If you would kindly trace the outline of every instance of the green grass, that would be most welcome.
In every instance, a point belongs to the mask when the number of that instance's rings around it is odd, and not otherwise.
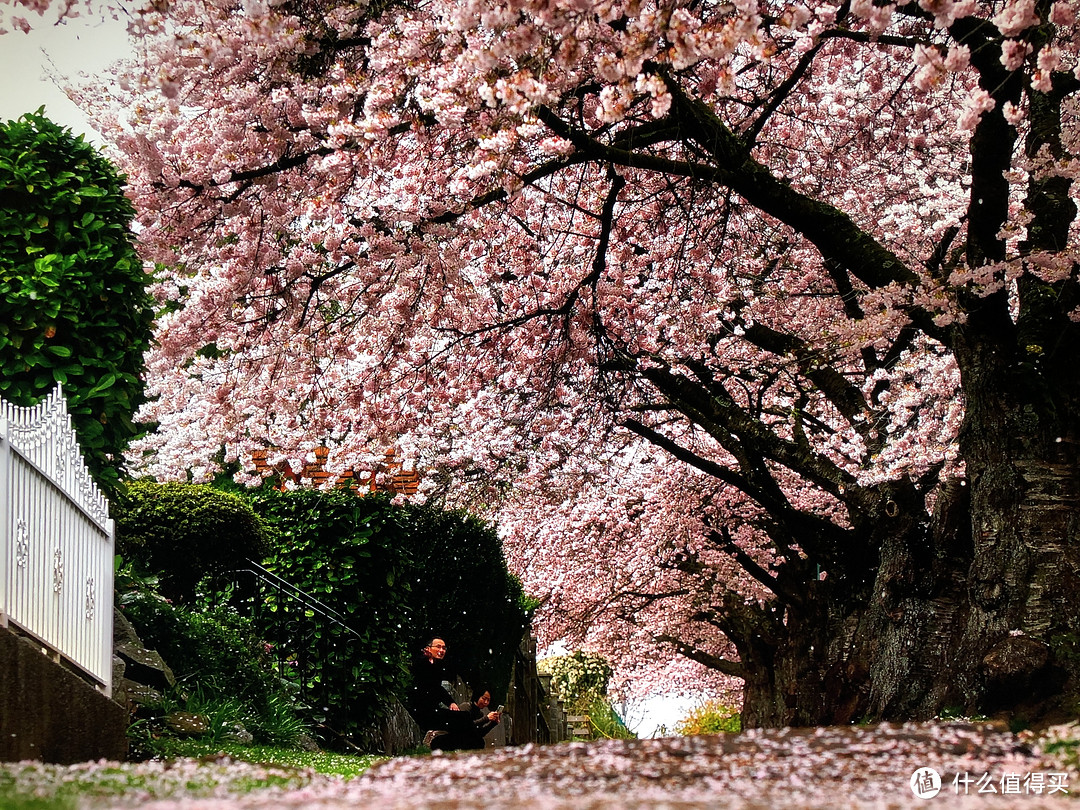
[[[5,810],[74,810],[74,801],[68,797],[57,797],[45,798],[12,792],[0,786],[0,809]]]
[[[238,743],[227,743],[209,744],[198,741],[171,740],[166,750],[159,751],[159,756],[163,755],[169,758],[215,758],[223,754],[234,760],[260,765],[271,765],[289,768],[309,769],[321,774],[351,778],[361,774],[374,764],[388,758],[380,755],[341,754],[322,751],[311,752],[264,745],[245,745]]]
[[[73,810],[77,800],[119,798],[136,803],[158,799],[234,796],[274,788],[285,790],[301,788],[324,777],[354,778],[385,757],[371,755],[350,755],[292,750],[269,746],[219,745],[171,740],[157,760],[140,763],[84,763],[69,767],[33,762],[0,763],[0,810]]]
[[[1067,723],[1049,728],[1035,738],[1035,746],[1037,751],[1050,759],[1058,769],[1074,772],[1080,769],[1080,722]]]

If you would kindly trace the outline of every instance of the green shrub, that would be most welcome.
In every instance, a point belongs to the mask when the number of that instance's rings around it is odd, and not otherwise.
[[[256,714],[249,719],[248,729],[258,743],[289,749],[295,747],[309,732],[309,728],[298,714],[293,701],[279,695],[271,694],[263,703]]]
[[[606,699],[612,668],[603,656],[583,651],[578,651],[573,654],[546,658],[538,662],[538,670],[541,674],[550,675],[552,688],[556,696],[563,702],[565,711],[569,714],[586,714],[596,698]]]
[[[736,733],[741,730],[741,720],[739,710],[718,700],[706,702],[695,708],[675,726],[677,733],[686,736],[703,734]]]
[[[196,485],[135,482],[116,511],[121,601],[138,600],[140,589],[159,576],[162,593],[191,608],[200,597],[209,605],[252,606],[251,624],[304,704],[302,715],[330,735],[354,736],[371,727],[408,685],[408,655],[425,634],[437,632],[450,642],[456,664],[471,683],[485,683],[497,699],[505,692],[517,644],[528,621],[520,583],[508,573],[497,534],[492,526],[462,513],[443,511],[431,506],[396,506],[382,493],[360,497],[345,491],[297,490],[285,493],[267,488],[239,495]],[[260,559],[269,571],[323,603],[343,619],[346,629],[269,589],[252,603],[251,579],[202,579],[207,574],[246,568],[244,557]],[[142,616],[134,623],[147,622],[166,648],[159,650],[172,665],[173,655],[196,661],[201,627],[192,611],[178,611],[187,618],[166,622],[163,615]],[[274,722],[265,702],[258,716],[265,719],[260,733],[269,741],[291,735],[288,711]],[[186,671],[193,683],[203,684],[209,673]],[[270,544],[271,552],[262,557],[263,542]]]
[[[201,485],[139,481],[128,485],[126,493],[115,500],[112,512],[115,519],[117,553],[146,572],[160,576],[159,588],[162,594],[185,605],[194,603],[198,583],[207,576],[219,576],[238,567],[244,567],[248,559],[261,560],[269,549],[266,528],[245,499]]]
[[[597,739],[636,739],[637,735],[626,726],[625,722],[608,699],[603,697],[595,697],[584,712],[589,718],[591,736]]]
[[[157,651],[169,665],[179,682],[190,684],[215,685],[224,692],[247,701],[255,702],[282,691],[264,645],[247,620],[226,607],[196,611],[147,596],[133,600],[122,609],[146,646]]]
[[[403,507],[408,524],[407,542],[415,573],[409,577],[413,584],[411,596],[410,643],[415,644],[437,633],[448,642],[450,658],[469,683],[487,685],[495,703],[503,702],[517,646],[528,623],[520,581],[508,572],[499,537],[492,525],[464,512],[443,510],[431,505]]]
[[[608,696],[608,689],[612,671],[611,666],[603,656],[583,651],[578,651],[570,655],[554,656],[538,661],[537,667],[540,674],[551,676],[551,688],[557,699],[561,701],[566,715],[588,716],[589,720],[589,737],[594,738],[607,738],[624,739],[637,737],[627,727],[624,720],[615,709]]]
[[[265,563],[270,570],[340,613],[357,635],[343,632],[328,621],[319,637],[307,641],[294,654],[321,663],[302,691],[320,695],[316,705],[326,710],[318,718],[340,733],[352,735],[371,724],[408,685],[408,657],[427,635],[440,634],[450,646],[453,663],[472,684],[483,682],[497,700],[505,693],[516,647],[527,623],[520,583],[508,573],[497,534],[492,526],[462,512],[448,512],[433,506],[394,505],[387,494],[359,496],[348,492],[301,490],[282,492],[267,488],[251,493],[253,506],[273,533],[277,548]],[[268,641],[281,631],[287,605],[270,604],[277,611],[259,620]]]
[[[270,595],[268,610],[255,617],[263,638],[287,650],[291,656],[309,663],[304,680],[296,685],[316,710],[313,718],[340,735],[353,736],[380,718],[406,677],[405,630],[409,623],[410,569],[407,526],[403,511],[381,496],[358,497],[350,492],[302,490],[284,492],[265,488],[252,494],[253,507],[271,529],[277,546],[264,563],[268,569],[343,616],[349,631],[326,619],[318,618],[307,626],[314,628],[310,635],[301,635],[301,625],[287,600]]]
[[[75,810],[76,804],[75,800],[68,796],[55,796],[43,797],[10,791],[0,783],[0,807],[4,810]]]
[[[149,279],[136,253],[129,225],[134,213],[115,168],[83,139],[37,113],[0,125],[0,395],[18,405],[33,405],[62,383],[82,453],[93,476],[108,493],[114,490],[119,478],[118,460],[130,441],[144,431],[132,422],[132,414],[144,400],[143,356],[150,343],[153,315],[152,300],[146,290]]]
[[[134,595],[122,608],[148,648],[155,649],[169,665],[177,679],[176,694],[167,697],[162,705],[140,710],[139,722],[133,727],[133,742],[146,738],[147,726],[155,733],[161,733],[160,717],[176,709],[207,715],[212,725],[211,732],[220,735],[230,730],[235,722],[241,722],[259,744],[294,745],[307,729],[300,720],[287,684],[277,676],[263,641],[253,631],[250,622],[226,607],[194,611],[183,606],[172,605],[150,594]]]

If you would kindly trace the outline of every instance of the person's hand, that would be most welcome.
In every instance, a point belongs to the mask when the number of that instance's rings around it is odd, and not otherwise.
[[[459,706],[455,703],[451,703],[449,708],[453,711],[459,711]]]
[[[494,722],[498,722],[500,718],[499,713],[492,711],[487,714],[487,719]]]

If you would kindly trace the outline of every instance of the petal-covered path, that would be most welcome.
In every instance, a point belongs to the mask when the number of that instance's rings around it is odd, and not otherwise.
[[[735,735],[531,746],[478,753],[397,758],[377,765],[361,777],[349,780],[313,775],[303,786],[286,790],[263,790],[240,796],[181,797],[148,801],[146,795],[92,801],[90,808],[128,808],[136,805],[154,810],[336,810],[367,808],[450,810],[527,807],[542,810],[632,808],[755,808],[797,808],[801,809],[953,807],[974,808],[1067,807],[1074,794],[1080,795],[1080,776],[1041,754],[1022,737],[987,726],[940,724],[756,731]],[[236,769],[237,775],[257,766],[217,761],[208,767]],[[148,763],[166,772],[191,766],[187,763]]]
[[[890,726],[761,731],[742,734],[634,741],[610,741],[529,748],[490,756],[416,758],[387,761],[350,787],[358,805],[370,801],[372,806],[416,807],[415,797],[424,796],[424,807],[455,808],[523,806],[550,808],[760,808],[925,807],[930,800],[936,806],[1013,807],[1024,801],[1030,806],[1045,806],[1050,799],[1072,795],[1049,787],[1051,783],[1067,790],[1070,774],[1043,760],[1013,734],[967,725]],[[940,792],[931,799],[917,796],[912,786],[912,775],[924,768],[934,768],[941,779]],[[914,786],[927,795],[933,779],[924,772]]]

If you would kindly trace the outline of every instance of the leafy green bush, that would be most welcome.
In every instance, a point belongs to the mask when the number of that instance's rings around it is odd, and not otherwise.
[[[144,400],[143,355],[150,343],[153,309],[147,286],[149,280],[137,255],[129,225],[135,212],[122,191],[122,179],[110,163],[83,139],[37,113],[0,125],[0,395],[18,405],[35,405],[59,383],[63,385],[78,440],[91,473],[107,492],[113,491],[119,479],[118,460],[122,451],[142,430],[132,422],[132,414]]]
[[[266,745],[289,749],[295,747],[301,739],[310,733],[308,726],[298,714],[295,702],[278,694],[270,694],[260,706],[258,712],[248,719],[248,728],[255,740]]]
[[[538,662],[538,671],[542,674],[551,676],[551,685],[555,695],[564,703],[564,708],[568,714],[586,714],[596,698],[606,698],[612,671],[611,667],[603,656],[583,651],[578,651],[568,655],[549,657]]]
[[[286,649],[297,660],[309,663],[298,687],[316,709],[314,718],[335,732],[350,737],[380,718],[406,676],[404,629],[409,621],[411,559],[408,553],[408,529],[403,512],[383,496],[360,497],[345,491],[294,490],[287,493],[265,488],[252,494],[253,507],[272,530],[276,547],[264,563],[270,571],[342,615],[348,630],[323,617],[305,624],[287,599],[270,596],[269,612],[255,616],[261,634],[269,641]],[[306,635],[302,627],[312,628]]]
[[[430,505],[402,507],[409,526],[407,541],[413,564],[410,630],[412,645],[437,633],[447,641],[451,660],[470,683],[488,686],[495,703],[502,702],[508,685],[515,650],[528,623],[520,581],[508,572],[498,534],[492,525],[462,511],[446,511]]]
[[[163,704],[142,709],[131,734],[135,756],[153,754],[149,733],[162,734],[161,717],[175,710],[182,710],[207,716],[211,723],[210,733],[217,738],[231,730],[236,721],[241,723],[257,742],[284,746],[295,745],[307,729],[298,717],[295,703],[286,683],[277,676],[265,645],[253,632],[250,622],[227,607],[194,610],[170,604],[152,594],[136,593],[121,608],[148,647],[156,650],[169,665],[177,679],[176,694],[164,696]]]
[[[388,495],[372,494],[360,498],[348,492],[300,490],[285,492],[265,488],[252,494],[253,507],[273,531],[277,548],[265,564],[270,570],[340,613],[358,636],[341,632],[328,622],[321,636],[306,643],[305,658],[324,661],[314,676],[319,682],[302,684],[305,691],[320,692],[328,726],[350,736],[379,717],[393,697],[407,688],[409,655],[428,635],[438,634],[448,641],[453,662],[470,682],[487,684],[496,700],[506,690],[515,650],[527,622],[520,583],[508,573],[497,534],[491,525],[460,512],[448,512],[433,506],[393,505]],[[271,615],[262,624],[264,634],[279,632]]]
[[[197,585],[206,576],[219,576],[236,568],[245,566],[248,559],[261,560],[269,549],[266,528],[245,499],[204,485],[140,481],[130,483],[125,493],[115,499],[112,514],[115,519],[117,552],[127,561],[135,564],[145,572],[160,575],[159,589],[163,595],[185,604],[193,604]]]
[[[537,667],[539,674],[551,676],[551,688],[555,695],[563,704],[563,708],[567,715],[587,716],[589,720],[589,736],[593,738],[609,738],[624,739],[637,737],[628,728],[608,698],[608,687],[612,672],[611,666],[603,656],[583,651],[578,651],[570,655],[554,656],[538,661]]]
[[[741,720],[739,710],[718,700],[705,702],[694,709],[676,725],[676,731],[680,734],[686,736],[702,734],[735,733],[741,731]]]
[[[483,682],[497,698],[507,687],[515,648],[528,621],[520,583],[508,573],[495,528],[463,513],[446,512],[430,506],[393,505],[389,496],[306,490],[282,492],[268,488],[240,495],[195,485],[134,482],[116,510],[121,602],[136,599],[141,585],[158,579],[161,592],[190,607],[199,597],[210,603],[251,606],[253,626],[306,708],[304,716],[330,733],[352,736],[372,726],[408,685],[407,656],[426,633],[440,633],[450,642],[456,664],[472,683]],[[234,573],[245,568],[244,557],[261,560],[268,570],[338,613],[344,626],[271,590],[252,600],[254,582]],[[199,632],[199,622],[184,620],[167,632],[155,625],[155,637],[168,638],[169,647],[190,658],[182,634]],[[234,570],[233,584],[203,576]],[[194,682],[203,683],[204,675],[193,671]],[[161,617],[140,619],[161,624]]]
[[[180,683],[208,686],[212,684],[225,693],[248,702],[257,703],[283,691],[264,645],[246,619],[227,607],[195,611],[147,595],[133,600],[122,609],[146,646],[157,651],[168,664]]]
[[[628,728],[625,722],[608,699],[598,696],[593,699],[584,713],[589,717],[591,736],[597,739],[634,739],[638,736]]]

